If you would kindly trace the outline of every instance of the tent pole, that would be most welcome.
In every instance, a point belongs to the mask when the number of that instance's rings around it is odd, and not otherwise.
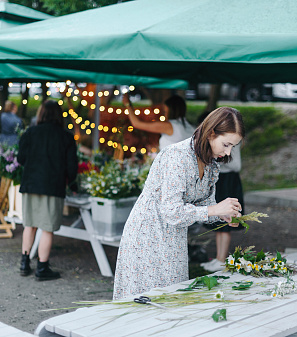
[[[99,132],[98,127],[100,123],[100,99],[98,95],[98,94],[100,91],[100,85],[98,84],[96,84],[95,101],[95,106],[96,104],[94,119],[95,126],[93,134],[93,157],[95,153],[95,152],[99,150]]]

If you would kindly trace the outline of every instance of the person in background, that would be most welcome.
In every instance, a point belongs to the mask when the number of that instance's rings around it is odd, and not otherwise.
[[[60,277],[60,273],[52,271],[49,265],[49,257],[52,245],[53,237],[53,232],[58,230],[62,222],[64,200],[66,192],[66,183],[73,190],[77,190],[75,183],[78,167],[77,150],[75,141],[73,135],[63,128],[63,121],[62,110],[56,101],[48,100],[43,103],[38,116],[36,126],[29,127],[20,139],[17,159],[20,164],[24,166],[20,190],[22,194],[23,218],[23,222],[24,228],[22,242],[22,256],[20,270],[21,276],[28,276],[31,272],[29,256],[34,240],[37,228],[42,229],[41,238],[39,242],[37,268],[35,273],[36,279],[41,281],[55,279]]]
[[[120,244],[117,260],[115,276],[113,299],[117,300],[129,296],[142,293],[158,287],[162,288],[188,279],[188,256],[187,237],[188,227],[197,222],[215,222],[221,220],[232,226],[239,226],[231,223],[232,217],[240,217],[241,206],[236,198],[227,198],[219,203],[215,202],[215,186],[219,173],[219,162],[230,162],[232,148],[238,144],[244,136],[245,132],[241,115],[237,110],[229,107],[223,107],[215,110],[207,116],[203,122],[195,131],[192,137],[178,143],[167,146],[158,153],[151,167],[142,192],[135,204],[126,222]]]
[[[128,95],[129,94],[124,94],[123,99],[123,103],[126,108],[128,108],[129,114],[129,118],[134,128],[142,130],[149,132],[162,134],[159,140],[159,149],[161,150],[167,146],[181,141],[191,137],[195,129],[186,119],[186,104],[183,98],[177,95],[172,96],[166,100],[163,105],[165,114],[164,115],[166,119],[164,122],[160,121],[155,121],[151,122],[143,121],[136,116]]]
[[[238,145],[234,146],[231,153],[232,159],[229,163],[220,163],[220,171],[219,178],[216,184],[216,192],[215,197],[217,204],[228,197],[237,198],[242,207],[241,213],[244,214],[244,205],[242,184],[240,179],[241,161],[241,142]],[[225,226],[215,231],[216,237],[216,258],[208,262],[199,264],[206,270],[213,272],[223,270],[225,267],[225,260],[228,256],[231,239],[231,231],[244,228],[240,225],[236,227]],[[198,124],[199,126],[210,112],[206,112],[200,116],[198,120]],[[204,224],[209,229],[222,225],[221,221],[210,225]]]
[[[18,107],[17,106],[14,102],[7,100],[5,103],[4,109],[2,113],[0,115],[0,143],[5,143],[9,145],[13,145],[17,144],[19,139],[17,131],[19,128],[20,130],[24,129],[24,124],[22,120],[22,119],[17,116]]]

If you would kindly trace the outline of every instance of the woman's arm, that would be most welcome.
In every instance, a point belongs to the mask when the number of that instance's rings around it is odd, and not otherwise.
[[[146,122],[141,120],[135,115],[134,110],[127,94],[126,93],[123,97],[123,102],[124,106],[128,109],[129,113],[128,117],[130,118],[131,123],[134,128],[154,133],[160,133],[160,134],[164,133],[170,135],[174,134],[173,133],[173,128],[171,123],[167,121],[161,122]]]

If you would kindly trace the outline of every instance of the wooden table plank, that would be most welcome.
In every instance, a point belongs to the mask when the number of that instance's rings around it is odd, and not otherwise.
[[[123,337],[134,336],[132,337],[153,335],[157,337],[186,337],[205,336],[209,337],[256,336],[266,337],[275,335],[279,336],[289,329],[294,332],[297,327],[297,320],[294,313],[297,305],[297,294],[289,295],[285,298],[279,299],[272,298],[264,293],[272,289],[282,278],[265,278],[259,279],[238,274],[233,274],[228,280],[220,280],[219,289],[224,291],[226,302],[222,301],[203,303],[179,307],[169,307],[168,311],[146,305],[127,307],[117,302],[102,305],[91,308],[83,308],[74,312],[54,317],[44,322],[46,329],[61,336],[76,337],[108,337],[112,336]],[[178,289],[186,287],[192,280],[160,289],[155,289],[146,294],[151,297],[162,294],[172,294]],[[211,317],[215,310],[227,308],[227,321],[215,323]],[[245,291],[232,290],[233,282],[250,281],[254,282],[253,286]],[[218,288],[203,292],[203,297],[211,300]],[[124,301],[133,300],[134,296]],[[263,282],[268,285],[263,288]],[[297,276],[293,276],[296,281]],[[226,273],[222,275],[231,275]]]

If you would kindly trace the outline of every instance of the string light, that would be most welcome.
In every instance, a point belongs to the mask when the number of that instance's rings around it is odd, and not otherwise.
[[[111,113],[113,112],[113,108],[109,107],[111,108],[108,108],[108,112]]]
[[[124,113],[127,115],[129,115],[129,110],[127,109],[125,109]]]
[[[160,116],[159,120],[160,118],[160,121],[165,121],[165,117],[164,116]]]
[[[105,111],[105,106],[100,106],[99,110],[102,112]]]
[[[73,101],[77,101],[78,99],[78,97],[77,96],[73,96]]]
[[[91,123],[90,127],[93,128],[95,128],[95,123]]]
[[[82,96],[87,96],[88,92],[87,91],[83,91],[82,94]]]
[[[87,129],[86,132],[86,134],[90,135],[91,134],[91,130],[89,129]]]
[[[104,96],[109,96],[109,91],[104,91]]]
[[[122,110],[118,108],[117,110],[116,108],[116,114],[121,114]]]
[[[144,154],[148,151],[144,148],[141,148],[140,152],[143,154]]]
[[[123,147],[123,151],[128,151],[128,149],[129,149],[127,145],[124,145]]]
[[[132,132],[134,128],[132,127],[134,126],[128,126],[128,131],[131,132]]]
[[[68,115],[68,113],[67,112],[63,112],[63,116],[65,119]]]
[[[86,100],[82,100],[81,103],[81,105],[86,106],[87,106],[88,102]]]
[[[98,128],[99,131],[103,130],[103,125],[99,125]]]
[[[134,113],[136,114],[134,115],[140,115],[140,110],[138,109],[136,109]]]
[[[37,95],[34,95],[34,99],[37,100],[39,99],[39,95],[35,94]]]
[[[90,125],[90,121],[88,120],[86,120],[85,123],[86,126]]]
[[[117,148],[118,146],[117,142],[114,142],[113,144],[113,148]]]
[[[73,124],[68,124],[68,129],[71,129],[69,130],[73,129]]]
[[[25,99],[23,99],[22,102],[23,105],[25,105],[29,102]]]
[[[59,100],[58,103],[61,107],[62,106],[64,102],[62,101],[64,100]]]
[[[109,129],[108,126],[104,126],[103,129],[104,132],[108,132]]]
[[[75,134],[77,135],[74,135],[74,139],[77,140],[79,139],[79,135]]]
[[[51,91],[49,90],[46,92],[47,96],[50,96],[51,95]]]
[[[135,151],[136,153],[136,148],[135,147],[131,147],[130,150],[130,152],[134,153]]]
[[[93,97],[94,96],[94,92],[92,91],[90,91],[88,95],[90,96],[88,97]]]
[[[159,114],[160,113],[160,109],[156,108],[155,107],[154,112],[155,114]]]
[[[96,107],[96,105],[95,104],[91,104],[90,107],[93,111]]]
[[[144,112],[145,115],[149,115],[150,114],[150,110],[149,109],[145,109]]]
[[[105,141],[105,139],[101,137],[99,140],[99,142],[103,144]]]
[[[27,83],[27,88],[31,88],[31,83]]]
[[[102,97],[103,95],[102,91],[101,93],[100,91],[98,94],[99,97]]]
[[[116,96],[120,94],[119,90],[115,90],[114,93],[115,97]]]
[[[113,143],[110,139],[107,143],[108,146],[113,146]]]

